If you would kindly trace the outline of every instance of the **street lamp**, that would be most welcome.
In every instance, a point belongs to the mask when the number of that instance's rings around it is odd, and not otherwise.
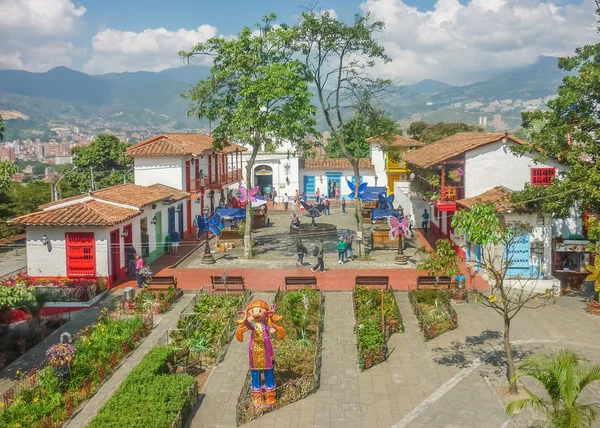
[[[70,173],[77,169],[77,166],[74,166],[73,169],[72,169],[61,176],[54,185],[53,200],[56,201],[59,199],[59,187],[58,185],[62,179]]]

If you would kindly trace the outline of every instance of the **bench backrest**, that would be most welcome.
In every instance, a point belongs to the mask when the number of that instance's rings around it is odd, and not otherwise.
[[[243,294],[247,288],[243,282],[238,284],[231,284],[227,280],[227,284],[219,283],[212,283],[212,293],[215,294]]]
[[[451,282],[451,278],[448,276],[441,276],[436,278],[435,276],[418,276],[417,279],[417,284],[437,284],[435,283],[443,284],[447,284]]]
[[[356,285],[367,286],[377,286],[387,288],[389,284],[389,276],[357,276],[355,282]]]
[[[285,287],[286,291],[291,290],[300,290],[305,288],[309,288],[313,289],[318,290],[317,279],[316,277],[311,277],[307,276],[305,277],[285,277]]]
[[[151,281],[151,285],[173,285],[175,288],[177,284],[177,280],[175,276],[154,276]]]
[[[226,280],[227,285],[236,285],[245,284],[243,276],[228,276]],[[211,282],[213,285],[218,284],[225,284],[221,276],[211,276]]]

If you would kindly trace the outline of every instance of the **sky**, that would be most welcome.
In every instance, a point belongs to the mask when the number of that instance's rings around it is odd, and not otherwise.
[[[41,73],[57,66],[65,66],[91,74],[131,71],[158,71],[183,65],[177,53],[211,37],[236,35],[244,26],[253,26],[265,13],[276,12],[279,22],[297,23],[303,6],[312,1],[264,0],[0,0],[0,69],[19,69]],[[594,0],[320,0],[317,7],[327,10],[345,22],[350,22],[355,13],[370,13],[373,19],[384,21],[386,30],[376,35],[393,61],[388,64],[376,64],[374,74],[409,84],[427,78],[431,78],[453,84],[470,83],[482,75],[530,65],[540,56],[565,56],[573,53],[576,47],[600,41],[594,11],[596,7]]]

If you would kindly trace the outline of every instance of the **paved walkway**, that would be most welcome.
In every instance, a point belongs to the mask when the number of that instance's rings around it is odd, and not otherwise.
[[[179,319],[179,315],[190,302],[194,296],[191,294],[185,294],[181,300],[168,312],[163,315],[155,316],[154,320],[155,326],[149,336],[145,338],[138,348],[135,349],[116,371],[88,401],[78,410],[70,421],[64,426],[70,428],[82,428],[89,424],[103,406],[117,390],[121,383],[152,347],[156,345],[169,328],[175,328]]]
[[[395,293],[404,321],[406,333],[393,335],[388,343],[391,354],[385,362],[359,374],[357,367],[353,317],[350,292],[325,293],[325,316],[321,386],[315,394],[244,425],[251,427],[358,427],[373,428],[470,427],[487,428],[526,427],[534,420],[528,414],[511,420],[505,416],[503,392],[507,386],[503,359],[501,317],[475,302],[456,306],[460,327],[428,342],[424,342],[404,291]],[[584,313],[584,302],[577,296],[559,298],[556,303],[535,310],[525,309],[513,320],[512,341],[518,361],[536,352],[547,352],[569,346],[598,363],[600,346],[588,340],[599,332],[600,318]],[[220,396],[211,400],[221,404],[222,412],[231,412],[229,419],[214,420],[214,413],[205,412],[204,425],[196,418],[192,426],[235,427],[234,409],[245,374],[246,358],[245,354],[237,360],[231,359],[234,364],[242,364],[244,369],[240,379],[233,382],[229,380],[230,370],[222,370],[220,365],[213,373],[210,382],[220,386],[216,391]],[[600,398],[600,386],[593,386],[587,394],[594,399]],[[212,393],[206,390],[205,403]]]
[[[212,369],[206,382],[200,393],[199,406],[196,410],[190,425],[194,428],[223,427],[236,427],[236,407],[238,399],[248,372],[248,336],[246,335],[244,342],[239,342],[234,338],[230,344],[224,359],[216,368]],[[253,299],[260,299],[270,303],[274,300],[274,294],[262,292],[254,294]]]
[[[122,291],[118,290],[107,293],[106,297],[92,307],[71,313],[72,319],[18,359],[13,362],[0,372],[0,396],[14,385],[18,377],[15,372],[19,371],[24,374],[31,369],[37,367],[42,364],[45,359],[45,352],[51,346],[59,342],[60,336],[63,332],[67,332],[73,335],[82,329],[95,322],[98,317],[101,310],[105,308],[112,310],[119,304],[122,298]]]

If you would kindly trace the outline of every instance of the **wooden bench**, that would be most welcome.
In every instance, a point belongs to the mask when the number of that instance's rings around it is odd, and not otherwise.
[[[192,359],[190,362],[190,352],[189,348],[184,348],[176,353],[172,361],[167,362],[167,366],[170,374],[176,374],[181,372],[191,374],[197,374],[203,370],[202,364],[200,358]]]
[[[436,278],[435,276],[418,276],[417,279],[417,289],[432,288],[437,288],[446,289],[450,288],[451,282],[451,278],[447,276],[440,276]]]
[[[389,276],[356,276],[355,284],[371,288],[382,288],[387,289],[389,286]]]
[[[313,276],[291,277],[285,276],[285,291],[292,290],[300,290],[305,288],[309,288],[314,289],[318,291],[317,278]]]
[[[212,292],[216,294],[228,292],[230,294],[243,294],[246,289],[244,278],[241,276],[227,276],[224,282],[223,277],[219,276],[211,276],[211,282]]]
[[[174,291],[173,299],[176,300],[178,299],[181,293],[181,289],[177,288],[177,280],[175,276],[153,276],[151,281],[146,289],[154,293],[157,298],[160,292],[166,293],[171,286]]]

